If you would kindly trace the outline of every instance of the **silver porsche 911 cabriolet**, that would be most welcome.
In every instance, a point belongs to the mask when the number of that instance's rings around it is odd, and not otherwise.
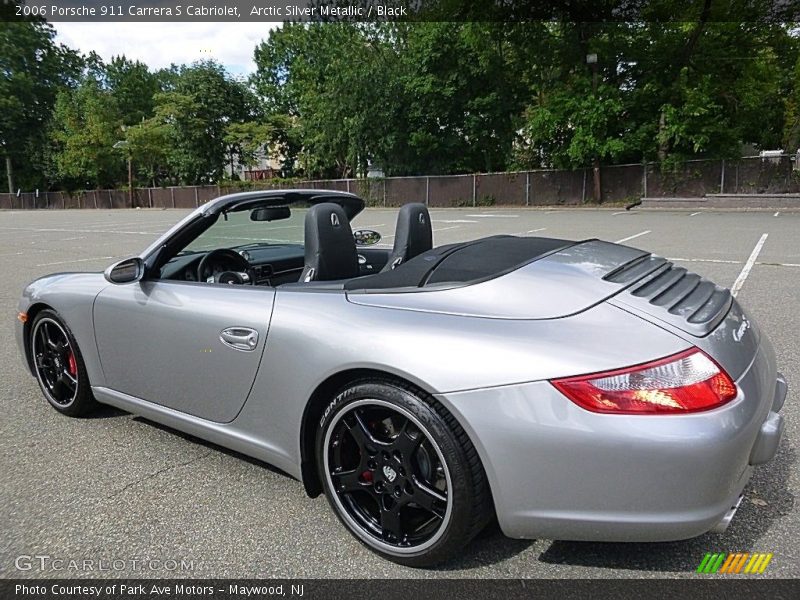
[[[733,517],[753,467],[773,459],[784,426],[780,412],[787,390],[767,338],[726,289],[648,252],[603,241],[496,236],[434,248],[428,211],[421,203],[401,207],[392,249],[375,247],[376,231],[352,231],[349,222],[365,205],[352,194],[317,190],[280,190],[232,194],[202,205],[137,256],[117,263],[102,273],[59,273],[36,280],[23,291],[16,334],[24,359],[48,402],[63,415],[83,416],[99,403],[109,404],[275,465],[300,480],[311,497],[324,492],[343,525],[364,544],[393,561],[417,567],[452,558],[495,514],[503,532],[510,537],[621,541],[677,540],[724,529]]]

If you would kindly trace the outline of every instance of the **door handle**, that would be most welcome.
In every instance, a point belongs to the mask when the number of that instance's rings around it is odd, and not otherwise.
[[[220,336],[220,341],[224,344],[234,349],[242,351],[252,351],[257,347],[259,334],[256,330],[244,327],[230,327],[221,331]]]

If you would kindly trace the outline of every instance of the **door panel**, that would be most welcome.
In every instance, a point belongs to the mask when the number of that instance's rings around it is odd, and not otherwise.
[[[163,281],[146,281],[141,283],[109,286],[100,293],[95,302],[93,316],[100,359],[108,387],[123,393],[217,422],[229,422],[237,415],[247,398],[264,349],[275,293],[274,288]]]

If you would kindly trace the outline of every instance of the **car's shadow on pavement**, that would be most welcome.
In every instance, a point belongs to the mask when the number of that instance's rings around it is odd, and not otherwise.
[[[521,553],[533,544],[536,540],[528,540],[512,539],[504,536],[495,518],[476,537],[466,548],[460,557],[432,567],[428,570],[435,571],[456,571],[465,570],[488,566],[512,558]]]
[[[169,433],[189,442],[232,457],[247,463],[252,464],[290,479],[294,479],[291,475],[272,465],[256,458],[245,455],[235,450],[224,447],[207,440],[199,438],[193,435],[173,428],[138,415],[133,417],[133,420],[144,423],[156,429]]]
[[[100,419],[114,418],[128,415],[131,414],[110,405],[102,404],[92,412],[82,417],[89,420]]]
[[[695,571],[706,552],[772,552],[772,548],[762,547],[760,541],[781,517],[792,514],[795,498],[789,489],[789,474],[796,468],[797,452],[784,441],[774,459],[768,463],[756,468],[753,477],[744,492],[744,499],[732,522],[724,534],[706,534],[689,540],[660,543],[608,543],[555,541],[540,555],[539,560],[546,563],[605,568],[668,572],[680,572]]]

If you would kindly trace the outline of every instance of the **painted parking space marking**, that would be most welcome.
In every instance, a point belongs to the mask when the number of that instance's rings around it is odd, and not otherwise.
[[[516,214],[509,214],[511,215],[503,214],[468,214],[465,216],[472,218],[517,218],[520,216]]]
[[[776,211],[773,216],[776,217],[778,217],[780,215],[780,211]]]
[[[510,234],[510,235],[519,236],[524,236],[528,234],[539,232],[543,231],[547,229],[546,227],[540,227],[542,228],[533,229],[515,233]]]
[[[710,263],[731,264],[742,264],[743,261],[737,260],[715,259],[692,258],[670,257],[666,259],[671,261],[688,262],[706,262]]]
[[[689,215],[689,217],[693,217],[700,214],[700,212],[694,212]]]
[[[651,230],[646,230],[641,232],[618,240],[617,239],[615,243],[622,243],[651,233]]]
[[[40,233],[43,232],[56,232],[79,233],[103,233],[120,234],[143,235],[159,235],[164,232],[138,231],[108,230],[80,229],[54,228],[36,228],[14,227],[0,227],[3,230],[30,232]]]
[[[752,268],[755,263],[762,248],[768,237],[768,233],[764,233],[756,244],[742,270],[731,288],[731,293],[735,298],[744,284]]]
[[[57,265],[74,263],[91,261],[111,259],[115,256],[102,256],[100,257],[95,257],[79,259],[75,259],[60,261],[37,264],[36,267],[40,267]]]

